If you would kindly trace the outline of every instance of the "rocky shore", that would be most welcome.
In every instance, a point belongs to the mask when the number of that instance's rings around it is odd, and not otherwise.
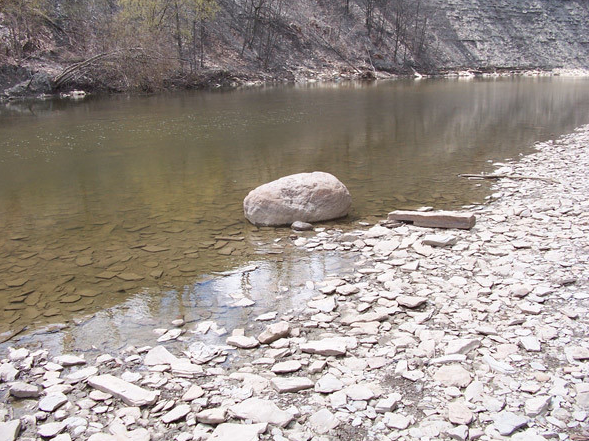
[[[103,354],[92,360],[78,353],[52,357],[44,350],[10,349],[0,364],[0,440],[175,440],[179,441],[200,440],[428,440],[440,439],[589,440],[589,290],[589,181],[585,178],[589,163],[589,125],[559,140],[537,144],[537,152],[513,163],[498,165],[497,174],[510,176],[497,181],[488,205],[468,208],[478,220],[471,230],[434,230],[390,221],[352,232],[320,229],[292,236],[293,245],[312,252],[338,251],[356,257],[354,273],[306,283],[317,292],[309,303],[283,317],[272,311],[256,319],[268,326],[262,334],[240,329],[230,330],[223,346],[206,344],[204,335],[225,333],[213,321],[187,325],[180,318],[158,332],[151,347],[128,347],[120,354]]]

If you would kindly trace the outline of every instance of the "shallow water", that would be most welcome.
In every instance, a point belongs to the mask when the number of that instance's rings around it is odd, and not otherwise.
[[[333,173],[348,186],[355,202],[349,218],[326,225],[349,228],[361,219],[377,220],[393,209],[418,207],[455,208],[465,204],[480,203],[488,193],[488,184],[460,179],[457,174],[491,170],[491,161],[503,161],[529,151],[534,142],[553,138],[589,121],[589,81],[580,79],[523,78],[473,81],[446,80],[329,84],[215,92],[201,92],[143,97],[121,97],[11,105],[0,111],[0,331],[6,337],[26,326],[30,332],[43,326],[75,319],[80,323],[69,332],[51,335],[55,347],[117,347],[154,340],[148,329],[166,325],[178,314],[193,322],[213,318],[229,329],[251,322],[252,317],[267,310],[289,311],[312,293],[305,286],[305,280],[319,280],[331,272],[345,271],[351,264],[332,252],[308,256],[287,246],[289,230],[258,229],[244,222],[241,205],[247,192],[261,183],[292,173],[319,170]],[[259,267],[251,272],[222,277],[212,274],[253,263]],[[255,299],[256,305],[249,308],[229,308],[240,295]]]

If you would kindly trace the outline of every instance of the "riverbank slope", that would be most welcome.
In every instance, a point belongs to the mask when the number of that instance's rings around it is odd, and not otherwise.
[[[531,70],[587,69],[589,56],[589,6],[583,1],[527,0],[514,3],[501,0],[481,1],[457,1],[423,0],[415,3],[406,0],[330,2],[295,1],[248,2],[221,0],[210,2],[212,9],[195,21],[194,11],[168,7],[164,0],[157,0],[154,5],[162,5],[161,16],[155,24],[146,11],[131,8],[124,2],[113,2],[111,7],[104,9],[95,1],[74,8],[61,8],[48,1],[44,10],[11,8],[10,1],[0,16],[0,87],[11,98],[82,89],[88,91],[117,92],[127,91],[146,92],[178,88],[210,88],[277,81],[305,81],[387,77],[394,75],[437,74],[467,70],[479,73]]]
[[[478,218],[473,230],[440,231],[389,222],[346,233],[333,229],[293,237],[293,245],[314,253],[338,251],[357,258],[354,273],[306,282],[317,292],[312,300],[282,317],[270,311],[257,319],[270,324],[264,334],[254,333],[251,328],[230,330],[224,345],[204,344],[207,333],[223,334],[212,321],[186,325],[180,319],[154,337],[153,348],[127,348],[120,353],[86,357],[82,353],[54,358],[43,350],[14,349],[5,354],[0,369],[3,423],[1,433],[43,437],[58,439],[202,440],[211,435],[213,440],[270,439],[286,440],[331,439],[347,440],[448,439],[586,439],[589,404],[588,274],[589,186],[585,177],[588,165],[589,125],[565,137],[536,145],[538,152],[500,167],[498,172],[512,177],[498,180],[488,205],[469,208]],[[446,246],[440,237],[433,243],[432,233],[451,236]],[[179,338],[183,351],[169,344]]]

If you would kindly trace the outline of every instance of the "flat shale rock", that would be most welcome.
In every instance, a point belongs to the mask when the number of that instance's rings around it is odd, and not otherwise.
[[[17,398],[36,398],[40,396],[41,392],[40,388],[36,385],[31,384],[23,382],[17,382],[12,384],[9,390],[10,394],[11,395]]]
[[[176,406],[171,410],[165,414],[161,418],[162,422],[168,424],[182,419],[189,413],[191,409],[190,405],[186,404],[181,404]]]
[[[327,373],[316,382],[314,387],[316,392],[327,394],[339,391],[344,388],[344,383],[332,374],[331,373]]]
[[[19,372],[14,366],[12,363],[4,363],[0,364],[0,381],[9,382],[11,382],[15,380],[19,374]]]
[[[454,402],[449,404],[448,409],[448,420],[454,424],[461,425],[466,425],[470,424],[473,420],[474,416],[472,411],[464,404],[460,402]]]
[[[0,441],[12,441],[16,440],[19,433],[21,429],[21,421],[17,419],[16,420],[12,420],[5,422],[0,422]]]
[[[400,306],[403,306],[412,309],[417,308],[421,306],[427,302],[427,298],[423,297],[415,296],[403,295],[396,297],[395,301],[396,300]]]
[[[551,402],[551,397],[549,396],[543,395],[535,397],[526,400],[524,408],[527,416],[531,417],[535,417],[544,413],[548,410]]]
[[[271,379],[271,385],[277,392],[281,393],[296,392],[315,387],[313,381],[308,378],[304,377],[291,377],[283,378],[280,377]]]
[[[449,342],[445,350],[445,355],[458,354],[467,354],[474,349],[478,348],[481,344],[480,340],[476,339],[454,339]]]
[[[461,366],[457,364],[451,364],[449,365],[445,365],[439,368],[434,375],[434,379],[439,382],[446,386],[466,387],[471,383],[472,379],[470,373]]]
[[[282,321],[268,325],[264,332],[261,333],[258,337],[258,341],[262,344],[269,344],[281,338],[284,338],[288,336],[290,332],[290,326],[288,322]]]
[[[156,346],[148,351],[144,359],[144,363],[146,366],[165,365],[170,365],[173,363],[178,361],[178,358],[169,352],[165,347],[161,346]]]
[[[46,396],[41,399],[38,406],[40,410],[47,412],[53,412],[68,401],[67,396],[62,393],[55,393]]]
[[[271,371],[277,374],[282,374],[296,372],[302,368],[301,362],[294,360],[287,360],[289,361],[280,362],[273,365]]]
[[[232,335],[227,338],[226,342],[228,345],[243,349],[252,349],[256,347],[260,344],[258,340],[253,337],[250,337],[238,335]]]
[[[54,358],[54,362],[65,367],[86,364],[86,360],[84,358],[76,356],[76,355],[65,354]]]
[[[471,213],[463,213],[443,211],[431,212],[405,211],[398,210],[388,214],[388,220],[400,221],[413,223],[415,226],[452,229],[469,229],[473,228],[476,222],[475,216]]]
[[[233,406],[229,409],[230,413],[236,418],[244,420],[250,420],[256,423],[266,423],[282,427],[286,427],[294,418],[292,414],[282,410],[272,401],[256,398],[249,398],[242,402]]]
[[[115,276],[124,281],[139,281],[144,279],[144,277],[135,273],[120,273],[122,274],[118,274]]]
[[[216,408],[206,409],[199,412],[195,415],[196,420],[201,423],[206,424],[220,424],[225,422],[227,413],[227,409],[219,407]]]
[[[207,441],[255,441],[259,440],[259,435],[267,431],[267,423],[249,424],[243,424],[225,423],[217,426]]]
[[[398,413],[385,413],[384,424],[388,427],[394,429],[403,430],[410,426],[412,420],[411,417]]]
[[[326,356],[332,356],[345,355],[347,351],[347,346],[345,340],[341,338],[327,338],[322,340],[312,341],[307,342],[300,345],[301,352],[321,355]]]
[[[46,423],[38,426],[37,431],[38,435],[44,438],[52,438],[65,430],[66,426],[65,422],[52,422]]]
[[[198,385],[194,384],[182,395],[182,400],[187,401],[191,401],[199,398],[205,395],[205,391]]]
[[[320,434],[324,434],[328,433],[334,429],[339,425],[339,421],[334,414],[327,409],[321,409],[310,416],[308,422],[311,427],[315,432]]]
[[[457,243],[457,238],[452,235],[426,235],[422,240],[423,245],[428,245],[434,247],[446,247],[454,245]]]
[[[88,378],[88,384],[97,389],[103,392],[108,393],[120,399],[128,405],[131,406],[141,406],[154,404],[158,397],[156,392],[147,390],[127,382],[110,374],[105,374]]]
[[[392,393],[387,397],[379,400],[375,405],[375,409],[377,413],[384,413],[391,412],[396,409],[398,405],[401,401],[402,397],[399,393]]]
[[[72,372],[65,377],[68,383],[76,383],[80,381],[84,381],[91,376],[98,374],[98,369],[94,366],[89,366],[84,368],[76,370],[77,371]]]
[[[351,385],[342,390],[351,400],[356,401],[367,401],[371,399],[375,396],[373,391],[365,384],[354,384],[356,385]]]
[[[502,411],[494,416],[493,420],[495,427],[500,434],[504,436],[508,436],[518,429],[528,424],[528,419],[524,417],[508,411]]]

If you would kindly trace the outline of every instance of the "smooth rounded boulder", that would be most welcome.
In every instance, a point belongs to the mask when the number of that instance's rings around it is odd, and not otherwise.
[[[351,204],[351,196],[344,184],[331,174],[323,172],[313,172],[290,175],[262,185],[251,191],[244,200],[244,215],[253,224],[259,226],[276,226],[291,225],[294,221],[309,222],[317,222],[340,218],[347,215]]]

